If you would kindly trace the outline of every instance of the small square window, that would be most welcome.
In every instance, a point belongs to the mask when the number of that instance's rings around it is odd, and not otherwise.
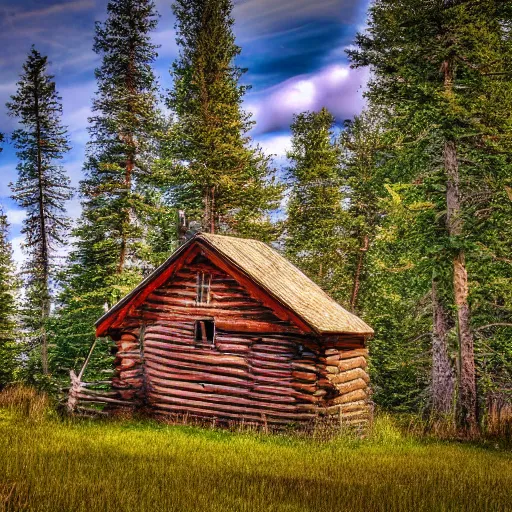
[[[213,320],[199,320],[195,322],[195,341],[198,342],[213,344],[215,336],[215,325]]]
[[[210,298],[211,274],[202,272],[197,274],[196,289],[196,304],[209,304]]]

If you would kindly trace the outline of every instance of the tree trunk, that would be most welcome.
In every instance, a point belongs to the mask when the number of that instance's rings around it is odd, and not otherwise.
[[[463,249],[458,249],[453,259],[453,283],[454,295],[457,317],[457,329],[460,355],[459,362],[458,417],[460,426],[473,433],[477,430],[477,412],[476,379],[473,336],[470,326],[470,311],[468,303],[468,280],[465,262],[465,255]],[[446,199],[447,205],[447,229],[450,237],[460,236],[462,232],[462,225],[459,186],[459,169],[455,141],[446,141],[444,147],[443,158],[447,181]]]
[[[432,281],[432,300],[433,322],[432,349],[432,380],[431,384],[432,396],[432,411],[436,417],[439,416],[448,415],[453,412],[454,380],[454,372],[447,351],[447,342],[448,324],[446,311],[439,299],[437,282],[434,278]]]
[[[131,191],[133,175],[135,164],[136,146],[133,131],[127,131],[127,133],[121,135],[121,139],[125,142],[128,147],[125,164],[125,175],[124,184],[128,198],[131,196]],[[127,109],[129,114],[133,114],[135,109],[132,103],[136,95],[135,80],[135,66],[134,62],[135,56],[132,39],[129,55],[126,78],[126,85],[129,96],[128,100]],[[121,241],[119,261],[117,270],[118,274],[122,273],[124,269],[126,261],[126,257],[128,250],[128,237],[126,227],[130,225],[130,206],[123,211],[123,215],[121,227]],[[130,125],[129,130],[133,130],[134,126]],[[130,20],[130,24],[133,25],[133,20]]]
[[[126,256],[128,249],[127,231],[126,228],[130,221],[130,214],[129,209],[125,209],[122,213],[121,236],[121,240],[119,260],[117,271],[119,275],[123,272],[126,260]],[[134,166],[134,158],[132,153],[130,151],[125,164],[126,165],[125,172],[125,181],[124,185],[129,196],[131,192],[132,175]],[[130,145],[132,137],[128,136],[128,142]]]
[[[38,183],[38,201],[40,232],[40,250],[39,254],[41,269],[40,283],[41,289],[39,290],[41,303],[41,324],[40,329],[41,351],[41,358],[42,370],[44,375],[48,375],[48,343],[46,325],[50,312],[49,281],[49,256],[44,199],[42,151],[41,128],[39,106],[39,97],[36,77],[34,84],[34,93],[37,143],[37,161]]]
[[[209,230],[210,233],[214,234],[215,230],[215,186],[213,186],[204,188],[203,199],[204,209],[202,226],[205,231]]]
[[[457,331],[459,343],[458,411],[458,421],[460,426],[472,434],[478,429],[477,418],[476,374],[475,368],[473,336],[470,326],[470,312],[468,302],[468,280],[463,249],[457,249],[453,259],[453,286],[457,320]],[[459,237],[462,233],[462,223],[459,184],[460,179],[459,170],[459,165],[455,140],[449,138],[444,142],[443,159],[446,178],[447,231],[450,238]],[[445,94],[449,100],[453,93],[454,74],[453,63],[449,59],[443,62],[442,70],[444,77],[444,84]]]
[[[356,306],[360,288],[360,278],[362,271],[365,253],[368,251],[369,243],[369,237],[366,235],[364,238],[364,242],[363,246],[359,249],[358,261],[354,277],[353,288],[350,304],[351,310],[354,313]]]

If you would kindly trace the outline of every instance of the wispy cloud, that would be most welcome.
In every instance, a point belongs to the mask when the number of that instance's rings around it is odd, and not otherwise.
[[[323,69],[316,73],[297,76],[287,80],[282,83],[263,92],[256,102],[247,105],[248,109],[253,112],[257,122],[254,134],[281,131],[288,129],[294,114],[306,111],[315,111],[325,107],[330,110],[339,122],[351,117],[360,111],[364,103],[362,95],[363,87],[367,80],[367,70],[351,70],[348,66],[334,65]]]
[[[352,0],[318,0],[314,1],[290,0],[238,0],[235,5],[234,15],[237,22],[238,32],[242,38],[251,37],[257,34],[274,32],[276,27],[280,27],[292,20],[294,22],[321,18],[328,19],[343,19],[351,23],[359,6],[359,2]]]
[[[44,17],[53,16],[64,13],[72,13],[93,8],[95,4],[94,0],[77,0],[73,1],[59,2],[45,7],[28,10],[23,10],[19,5],[16,8],[4,6],[2,9],[4,13],[3,20],[3,25],[13,24],[30,19],[40,19]]]

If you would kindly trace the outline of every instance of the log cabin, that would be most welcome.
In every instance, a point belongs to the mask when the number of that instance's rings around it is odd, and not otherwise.
[[[117,347],[112,387],[120,399],[111,401],[136,410],[141,409],[153,416],[184,415],[211,419],[220,423],[245,422],[269,425],[306,424],[325,418],[348,424],[366,423],[371,416],[366,340],[374,332],[365,322],[339,305],[299,270],[272,248],[260,241],[200,233],[181,246],[164,263],[96,322],[96,337],[111,337]]]

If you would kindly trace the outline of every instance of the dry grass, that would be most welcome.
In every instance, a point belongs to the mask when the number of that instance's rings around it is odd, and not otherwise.
[[[14,384],[3,390],[0,394],[0,407],[15,412],[17,415],[33,422],[43,422],[51,411],[48,396],[44,393],[40,393],[33,388],[18,384]]]
[[[325,442],[282,435],[269,436],[136,421],[60,421],[54,418],[36,421],[18,414],[16,407],[0,409],[0,511],[85,511],[89,512],[178,511],[237,511],[330,511],[504,511],[512,509],[512,453],[468,444],[441,442],[421,442],[401,433],[389,417],[381,416],[365,440],[349,435]],[[12,398],[10,403],[27,401]]]

